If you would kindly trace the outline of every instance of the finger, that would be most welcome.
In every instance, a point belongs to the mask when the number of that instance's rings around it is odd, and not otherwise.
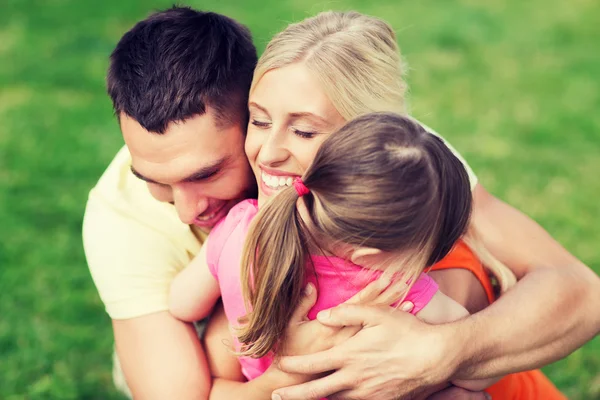
[[[381,315],[381,309],[372,306],[350,305],[343,304],[331,309],[322,311],[318,313],[317,318],[322,324],[333,327],[357,325],[363,326],[376,324],[380,321]]]
[[[347,379],[341,373],[334,373],[325,377],[299,385],[278,389],[273,392],[272,399],[291,400],[318,400],[329,396],[334,393],[347,389],[351,386]]]
[[[389,278],[385,277],[380,278],[375,280],[370,283],[364,288],[344,303],[347,304],[368,304],[372,302],[389,286],[390,282]]]
[[[390,306],[400,300],[402,296],[406,291],[408,287],[405,281],[401,279],[398,279],[392,283],[384,290],[380,294],[373,302],[373,304],[380,305]]]
[[[312,308],[315,304],[317,299],[317,295],[315,287],[311,282],[305,287],[304,294],[300,300],[300,304],[296,308],[290,320],[290,324],[298,323],[307,320],[307,315]]]
[[[337,346],[344,342],[358,333],[362,328],[362,326],[355,325],[353,326],[345,326],[341,328],[328,328],[331,329],[338,329],[334,336],[332,342],[333,346]]]
[[[304,374],[317,374],[339,369],[343,365],[345,358],[342,356],[332,348],[324,351],[307,355],[281,357],[278,363],[278,367],[285,372],[289,373]]]

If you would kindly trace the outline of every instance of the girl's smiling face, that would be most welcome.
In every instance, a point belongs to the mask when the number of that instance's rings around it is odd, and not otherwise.
[[[302,176],[313,160],[319,147],[330,134],[340,128],[346,122],[333,105],[317,81],[301,62],[269,71],[259,80],[249,98],[249,107],[250,117],[245,145],[245,150],[258,184],[259,191],[258,200],[260,206],[284,188],[291,185],[293,179]]]

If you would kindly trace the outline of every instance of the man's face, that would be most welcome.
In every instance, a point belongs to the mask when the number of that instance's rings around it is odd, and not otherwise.
[[[147,182],[148,188],[153,197],[160,201],[174,204],[182,222],[195,225],[206,230],[214,226],[239,201],[249,196],[255,184],[244,150],[244,129],[240,123],[223,127],[218,124],[210,109],[205,114],[192,117],[184,122],[170,123],[164,134],[158,134],[147,131],[137,121],[122,113],[119,118],[124,139],[132,156],[132,173]]]

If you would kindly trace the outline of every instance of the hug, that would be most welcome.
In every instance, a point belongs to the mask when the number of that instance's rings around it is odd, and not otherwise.
[[[392,28],[383,20],[354,12],[325,12],[289,26],[273,38],[258,61],[249,31],[240,23],[218,14],[177,7],[148,16],[123,36],[112,54],[106,83],[126,146],[119,152],[89,196],[84,222],[84,245],[91,274],[113,323],[116,349],[114,381],[135,398],[288,399],[364,399],[433,398],[561,399],[565,398],[538,369],[571,353],[600,332],[600,279],[531,219],[487,192],[465,160],[442,137],[407,114],[405,69]],[[198,334],[192,322],[208,319],[205,333]]]

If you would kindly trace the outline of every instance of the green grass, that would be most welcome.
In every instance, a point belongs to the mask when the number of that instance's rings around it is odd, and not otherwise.
[[[121,35],[150,11],[168,6],[168,1],[105,1],[96,5],[72,0],[36,1],[2,0],[0,16],[0,374],[0,399],[118,399],[110,380],[111,326],[87,271],[80,238],[80,226],[87,193],[122,143],[103,84],[108,55]],[[190,2],[194,7],[215,9],[249,25],[261,52],[270,37],[285,25],[325,9],[354,9],[385,18],[396,28],[400,45],[411,66],[409,79],[413,114],[445,135],[464,154],[489,190],[535,218],[570,250],[598,272],[600,268],[600,231],[597,226],[600,160],[600,50],[600,3],[594,0],[548,1],[538,0],[522,1],[341,1],[317,2],[289,0],[265,2]],[[564,360],[544,370],[571,399],[600,399],[600,341],[596,339]]]

